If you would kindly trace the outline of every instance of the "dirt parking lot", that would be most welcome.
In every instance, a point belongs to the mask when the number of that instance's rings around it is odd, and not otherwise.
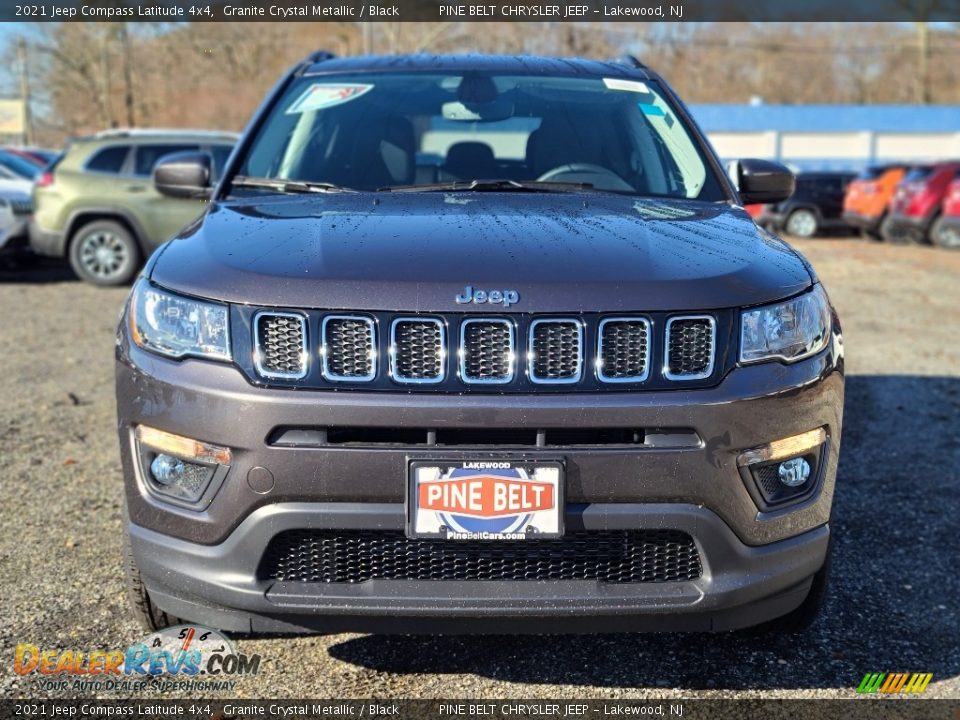
[[[887,246],[845,238],[796,242],[819,272],[842,316],[848,373],[845,427],[836,501],[834,577],[825,615],[805,637],[754,637],[746,634],[440,638],[349,635],[239,640],[241,651],[263,655],[260,675],[240,681],[237,692],[248,697],[664,698],[702,696],[848,697],[866,672],[909,671],[934,673],[927,696],[960,698],[960,575],[957,570],[960,516],[960,256],[928,248]],[[0,271],[0,484],[2,488],[0,552],[0,672],[4,697],[37,697],[36,677],[19,678],[12,671],[14,646],[25,641],[46,648],[124,648],[144,635],[128,618],[121,571],[121,480],[114,423],[112,336],[125,289],[101,290],[80,283],[61,267],[46,266],[27,271]]]

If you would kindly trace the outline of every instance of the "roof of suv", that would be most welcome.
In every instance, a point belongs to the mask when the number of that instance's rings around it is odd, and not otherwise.
[[[523,55],[517,56],[477,54],[423,54],[355,56],[338,58],[322,53],[316,53],[307,59],[303,74],[315,74],[353,72],[417,71],[444,72],[464,72],[474,70],[511,74],[540,74],[558,76],[616,77],[639,79],[654,79],[657,75],[630,56],[616,60],[604,61],[576,58],[557,58]]]
[[[74,142],[84,142],[118,140],[126,142],[153,142],[157,141],[193,139],[200,140],[223,140],[234,142],[239,138],[239,134],[225,131],[198,129],[133,128],[119,128],[107,130],[84,136],[80,136],[73,139]]]

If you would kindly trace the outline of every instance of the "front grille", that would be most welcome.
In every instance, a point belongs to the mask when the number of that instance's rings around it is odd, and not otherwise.
[[[401,318],[394,321],[391,333],[391,347],[392,373],[395,380],[405,383],[433,383],[442,381],[445,373],[445,333],[443,324],[440,320],[429,318]]]
[[[649,335],[650,324],[646,319],[612,318],[601,321],[600,328],[598,373],[602,380],[609,382],[634,382],[646,379],[649,369],[650,340]]]
[[[665,373],[666,377],[677,380],[696,379],[710,376],[713,368],[715,326],[713,318],[705,316],[671,318],[667,326],[667,365]]]
[[[701,561],[692,537],[679,530],[639,530],[576,531],[555,539],[490,542],[431,540],[414,540],[397,531],[297,530],[282,532],[271,541],[262,560],[259,573],[261,578],[287,582],[358,583],[370,580],[593,580],[609,583],[636,583],[690,581],[701,576]]]
[[[374,324],[372,319],[360,316],[329,316],[324,319],[322,329],[322,340],[323,374],[326,379],[337,381],[343,380],[360,381],[372,380],[376,374],[375,360],[376,348]]]
[[[263,312],[258,314],[255,321],[256,345],[255,360],[258,372],[265,377],[292,378],[301,378],[306,375],[307,365],[307,338],[305,317],[296,314]]]
[[[242,347],[233,348],[240,365],[252,381],[278,379],[273,385],[337,389],[507,393],[648,390],[704,388],[714,384],[735,364],[736,312],[722,309],[707,315],[686,316],[655,312],[618,316],[589,313],[567,316],[433,314],[415,315],[385,311],[356,312],[308,310],[277,310],[237,307],[235,313],[249,325],[255,346],[254,360],[243,362]]]
[[[9,200],[11,206],[12,212],[17,215],[25,215],[30,214],[33,210],[33,205],[31,200],[27,199],[23,200],[17,199]]]
[[[512,380],[514,372],[515,353],[513,324],[506,320],[494,319],[470,319],[463,322],[461,328],[460,359],[460,369],[462,380],[469,383],[506,383]]]
[[[583,329],[579,320],[536,320],[531,323],[530,338],[529,372],[532,380],[539,383],[569,383],[579,381],[582,372],[583,356]]]

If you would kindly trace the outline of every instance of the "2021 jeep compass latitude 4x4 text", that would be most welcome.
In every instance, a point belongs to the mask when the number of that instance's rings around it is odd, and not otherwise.
[[[560,632],[730,629],[770,621],[794,630],[814,618],[825,590],[843,398],[842,342],[837,318],[810,265],[784,242],[755,226],[740,203],[778,201],[791,193],[794,178],[781,166],[757,159],[739,162],[736,189],[667,83],[639,63],[476,56],[334,58],[318,52],[284,76],[251,121],[215,188],[210,187],[210,157],[195,152],[170,156],[155,169],[154,184],[167,195],[210,198],[205,215],[154,253],[132,291],[117,336],[117,398],[127,509],[130,591],[139,619],[153,628],[180,618],[231,631]]]

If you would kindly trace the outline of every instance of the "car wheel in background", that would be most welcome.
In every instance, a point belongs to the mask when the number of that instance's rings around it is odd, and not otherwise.
[[[786,233],[797,237],[808,238],[815,236],[817,234],[819,222],[816,215],[812,210],[801,208],[791,212],[786,221],[785,226]]]
[[[884,214],[881,219],[870,227],[866,228],[861,231],[861,238],[875,242],[882,242],[884,239],[882,233],[883,224],[887,218],[886,214]]]
[[[127,228],[117,222],[110,220],[99,220],[87,224],[78,229],[72,236],[69,251],[70,264],[80,278],[93,284],[104,286],[111,286],[129,283],[140,267],[141,253],[136,240]]]
[[[893,222],[890,217],[885,217],[880,226],[880,234],[882,241],[893,244],[902,244],[908,242],[907,234]]]
[[[956,250],[960,250],[960,225],[955,224],[951,226],[946,225],[942,216],[939,216],[935,221],[931,227],[929,237],[930,241],[935,245],[942,248]]]

